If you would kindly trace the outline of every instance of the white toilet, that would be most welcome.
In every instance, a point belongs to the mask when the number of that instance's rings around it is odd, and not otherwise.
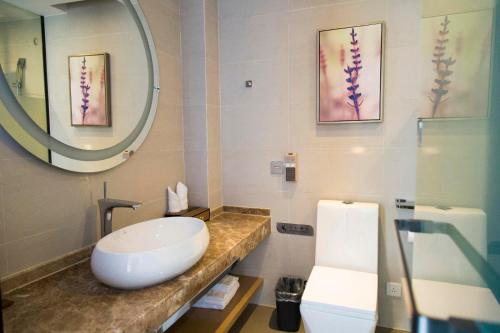
[[[340,201],[322,200],[318,202],[317,215],[315,265],[310,275],[301,301],[300,310],[307,333],[374,333],[377,322],[378,256],[378,205],[373,203],[344,203]]]

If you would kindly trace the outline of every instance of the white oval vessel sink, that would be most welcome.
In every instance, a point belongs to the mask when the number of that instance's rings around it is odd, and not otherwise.
[[[170,279],[183,273],[195,264],[203,255],[208,247],[209,239],[209,233],[204,221],[195,218],[185,217],[171,217],[156,219],[132,225],[116,231],[102,238],[97,244],[91,256],[91,269],[98,280],[107,285],[122,289],[137,289],[147,287]]]

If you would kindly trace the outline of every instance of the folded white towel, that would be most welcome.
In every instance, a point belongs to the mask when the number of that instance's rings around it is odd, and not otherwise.
[[[225,291],[217,290],[219,289],[215,289],[214,290],[215,286],[193,305],[193,307],[202,308],[207,308],[212,309],[223,310],[232,299],[236,293],[239,287],[239,282],[237,281],[231,283],[230,287]]]
[[[215,286],[213,286],[211,290],[226,292],[232,289],[237,283],[238,285],[239,278],[228,274],[229,275],[224,276]]]
[[[168,194],[168,211],[171,213],[177,213],[181,211],[182,210],[180,201],[178,196],[169,186],[167,190]]]
[[[226,291],[214,290],[209,291],[203,298],[204,298],[204,302],[211,304],[222,304],[230,301],[232,297],[239,287],[239,282],[238,282]]]
[[[178,182],[176,188],[177,196],[178,196],[181,208],[181,210],[185,210],[188,209],[188,189],[186,185],[181,182]]]

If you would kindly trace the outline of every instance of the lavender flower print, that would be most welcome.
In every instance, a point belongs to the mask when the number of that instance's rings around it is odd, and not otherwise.
[[[451,22],[448,18],[448,16],[445,16],[444,21],[440,24],[443,28],[438,33],[438,37],[436,40],[436,45],[434,48],[435,52],[433,53],[434,59],[432,61],[436,67],[437,78],[434,81],[438,87],[431,89],[431,94],[429,98],[432,103],[432,117],[435,117],[438,107],[447,100],[442,98],[448,93],[448,87],[451,82],[449,78],[454,72],[449,69],[457,61],[450,57],[446,58],[446,45],[450,40],[446,37],[449,33],[448,26]]]
[[[87,83],[87,68],[86,64],[87,62],[86,57],[83,57],[81,69],[80,74],[80,85],[82,96],[81,115],[82,113],[82,123],[84,126],[85,122],[85,118],[87,114],[87,112],[89,108],[89,99],[90,95],[89,91],[91,87],[89,83]]]
[[[110,101],[109,70],[109,54],[103,53],[101,54],[95,54],[68,56],[69,68],[69,85],[70,91],[71,123],[72,126],[100,126],[111,127]]]
[[[360,73],[361,69],[363,68],[362,63],[360,51],[359,42],[357,39],[357,34],[353,28],[351,28],[351,48],[350,50],[352,58],[352,65],[353,66],[349,65],[343,70],[348,76],[346,80],[348,84],[347,91],[348,89],[348,98],[351,100],[347,104],[353,108],[356,114],[357,120],[360,120],[360,107],[363,101],[361,98],[362,96],[361,92],[359,92],[359,85],[358,80]]]
[[[374,24],[325,30],[319,30],[317,62],[318,83],[317,90],[318,96],[317,123],[333,123],[367,121],[381,121],[380,99],[381,95],[381,72],[383,23]]]

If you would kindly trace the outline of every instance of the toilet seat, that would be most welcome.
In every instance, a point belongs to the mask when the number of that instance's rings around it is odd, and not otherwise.
[[[320,266],[314,266],[307,283],[301,302],[301,307],[309,310],[368,320],[373,321],[377,321],[377,301],[378,279],[377,274]]]

